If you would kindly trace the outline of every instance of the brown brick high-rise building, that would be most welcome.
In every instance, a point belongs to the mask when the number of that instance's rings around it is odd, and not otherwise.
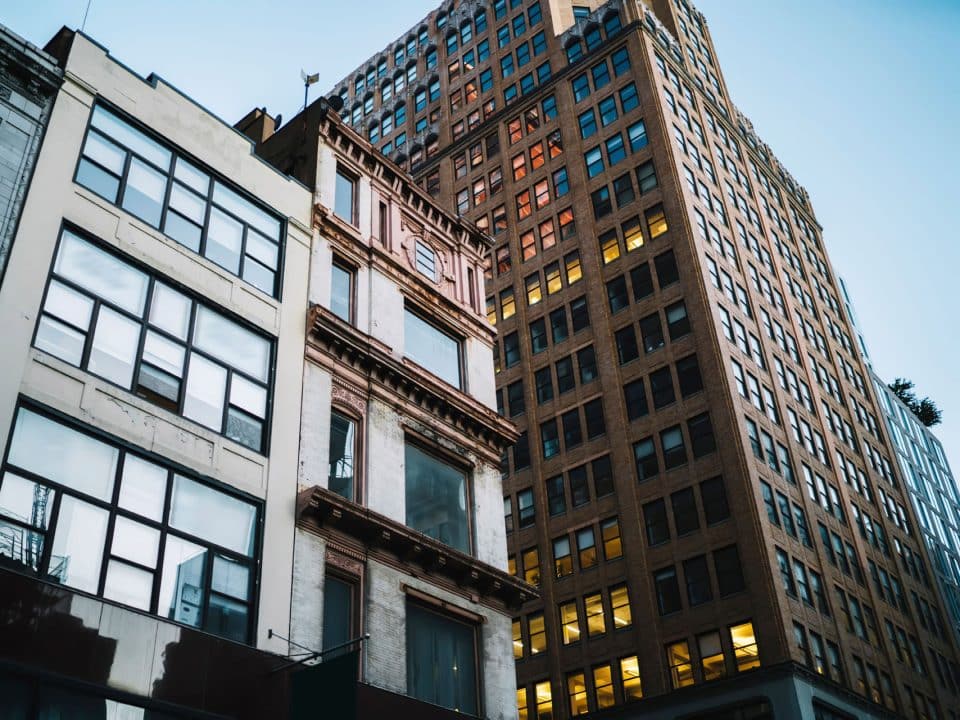
[[[541,598],[524,605],[513,626],[520,718],[560,718],[608,709],[603,717],[802,718],[958,717],[960,672],[907,497],[876,404],[808,198],[730,100],[703,17],[685,1],[456,0],[446,3],[336,86],[343,118],[414,175],[431,194],[496,238],[485,287],[488,316],[499,332],[498,395],[502,411],[525,431],[502,465],[511,570],[541,588]]]

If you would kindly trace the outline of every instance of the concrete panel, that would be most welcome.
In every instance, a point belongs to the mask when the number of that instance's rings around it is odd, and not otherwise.
[[[406,522],[405,511],[405,491],[404,474],[405,470],[404,443],[405,438],[398,414],[391,408],[382,402],[370,400],[367,420],[366,439],[367,456],[366,461],[366,491],[367,505],[373,510],[402,523]]]
[[[79,408],[81,404],[85,383],[73,375],[55,366],[60,361],[54,361],[48,364],[48,356],[37,350],[27,368],[22,386],[24,393],[46,403],[61,403],[71,408]]]

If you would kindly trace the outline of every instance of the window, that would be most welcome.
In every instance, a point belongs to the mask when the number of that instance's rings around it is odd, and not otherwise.
[[[560,515],[566,512],[566,505],[563,476],[557,475],[545,481],[548,511],[551,516],[555,516]]]
[[[584,714],[588,712],[588,705],[585,676],[583,672],[575,672],[567,675],[567,684],[570,707],[570,715],[575,716]]]
[[[533,526],[535,522],[535,507],[531,488],[517,492],[517,501],[519,521],[518,524],[521,529]]]
[[[713,552],[714,566],[718,584],[718,592],[721,598],[743,590],[745,586],[736,545],[731,545]]]
[[[420,240],[416,240],[415,245],[415,259],[416,269],[421,273],[435,282],[437,281],[437,269],[436,254],[433,249],[428,246]]]
[[[690,438],[692,454],[695,458],[699,458],[714,451],[716,447],[715,439],[712,428],[712,424],[707,413],[703,413],[688,420],[687,425]]]
[[[708,681],[723,678],[726,674],[725,661],[721,645],[720,632],[714,631],[698,636],[697,641],[701,662],[701,668],[704,680]]]
[[[706,525],[712,525],[729,518],[729,509],[722,477],[718,476],[704,481],[700,483],[701,502],[703,506]]]
[[[687,397],[703,389],[703,384],[696,355],[690,355],[678,361],[676,365],[677,376],[681,395]]]
[[[329,469],[328,488],[332,491],[349,500],[358,500],[356,484],[355,469],[357,434],[355,421],[334,410],[331,411],[329,449]]]
[[[643,510],[647,541],[652,546],[661,544],[670,540],[670,533],[665,502],[662,498],[648,503],[643,506]]]
[[[643,695],[641,678],[639,672],[639,665],[637,655],[620,659],[620,666],[621,682],[625,701],[641,699]]]
[[[543,458],[548,459],[560,453],[560,446],[556,420],[552,419],[541,424],[540,428]]]
[[[674,519],[674,526],[679,537],[699,529],[699,520],[693,488],[687,488],[671,494],[671,503]]]
[[[523,570],[523,579],[528,583],[535,586],[540,586],[540,569],[538,549],[535,547],[523,552],[522,556]]]
[[[588,633],[588,637],[593,637],[605,634],[606,630],[606,623],[603,606],[602,597],[600,593],[584,596],[584,606]]]
[[[628,127],[627,132],[631,152],[636,152],[644,147],[648,144],[648,139],[643,121],[639,121]]]
[[[282,245],[282,224],[279,219],[244,197],[234,189],[154,140],[103,106],[98,104],[93,111],[75,178],[76,182],[163,232],[177,242],[200,254],[272,296],[278,293],[277,275]]]
[[[681,602],[679,588],[675,569],[671,566],[662,570],[655,572],[653,576],[655,590],[657,597],[658,606],[660,615],[666,615],[681,610]]]
[[[352,224],[356,224],[356,180],[341,170],[338,165],[336,175],[334,213],[342,219]]]
[[[358,619],[357,584],[335,575],[326,569],[323,586],[323,622],[322,637],[324,650],[339,648],[331,653],[327,653],[323,656],[328,659],[350,651],[349,642],[357,636]]]
[[[658,462],[654,445],[652,438],[647,438],[634,443],[634,452],[638,478],[641,482],[657,475],[659,471]]]
[[[354,275],[352,271],[338,262],[334,261],[331,274],[331,295],[330,308],[333,313],[348,323],[352,322],[352,315]]]
[[[562,415],[561,420],[563,429],[564,443],[564,447],[568,450],[578,445],[582,442],[582,431],[580,421],[579,409],[575,408]]]
[[[573,574],[573,555],[570,554],[570,539],[565,535],[562,537],[556,538],[553,542],[553,572],[556,577],[561,578]]]
[[[463,471],[408,442],[405,446],[406,525],[465,553],[470,553],[470,526],[467,508],[470,507],[468,496],[467,477]],[[521,527],[523,522],[521,508]]]
[[[270,397],[273,342],[187,296],[65,229],[62,234],[33,344],[38,348],[133,392],[159,406],[179,414],[258,452],[265,452],[265,426]]]
[[[685,560],[683,564],[689,605],[694,606],[710,601],[713,597],[706,556],[701,555]]]
[[[3,536],[13,540],[0,547],[8,562],[45,579],[131,606],[239,642],[250,642],[257,569],[255,558],[260,508],[112,443],[55,421],[30,408],[20,407],[16,413],[4,475],[0,484],[0,526]]]
[[[529,649],[530,655],[538,654],[546,650],[547,643],[544,616],[542,612],[528,616],[528,629]]]
[[[652,398],[655,409],[660,409],[674,402],[675,398],[672,376],[669,365],[651,373],[649,378]]]
[[[624,386],[624,394],[628,417],[632,421],[649,413],[645,390],[644,381],[641,377],[640,379],[633,381]]]
[[[666,648],[667,663],[670,669],[672,688],[677,689],[694,684],[693,666],[688,644],[685,640],[670,644]]]
[[[591,466],[595,494],[598,498],[613,494],[614,488],[611,459],[609,455],[605,455],[592,461]],[[602,527],[606,527],[605,523]]]
[[[525,413],[525,405],[523,387],[523,381],[517,381],[507,386],[507,399],[510,417],[515,417]]]
[[[553,399],[554,395],[551,371],[550,367],[548,366],[535,372],[535,386],[538,404],[542,404]]]
[[[592,527],[588,527],[577,531],[576,536],[578,555],[578,561],[581,570],[589,569],[597,564],[598,560],[594,532]]]
[[[665,312],[668,332],[671,340],[675,340],[689,333],[690,326],[684,301],[680,301],[666,307]]]
[[[760,667],[760,661],[757,643],[752,623],[748,621],[742,624],[733,626],[729,628],[731,643],[738,673],[754,668]]]
[[[647,354],[656,351],[664,346],[664,340],[660,322],[659,314],[653,313],[640,320],[639,325],[643,339],[644,349]]]
[[[659,204],[645,211],[645,217],[650,238],[654,239],[667,232],[668,226],[663,209],[662,204]]]
[[[406,608],[407,674],[407,691],[410,696],[427,702],[471,715],[479,714],[479,705],[476,627],[435,612],[408,600]]]
[[[406,306],[404,314],[404,349],[405,355],[444,381],[457,388],[461,388],[460,341],[426,321]],[[511,364],[508,359],[507,366]]]
[[[578,610],[578,606],[576,601],[571,601],[559,605],[559,612],[560,616],[562,643],[566,645],[579,641],[581,632],[580,621]]]

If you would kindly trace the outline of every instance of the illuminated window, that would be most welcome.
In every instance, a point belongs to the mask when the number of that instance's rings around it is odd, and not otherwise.
[[[528,710],[527,689],[522,687],[517,689],[518,720],[528,720],[529,718]]]
[[[534,306],[542,300],[542,292],[539,273],[534,273],[525,279],[525,285],[528,306]]]
[[[566,645],[579,641],[581,631],[578,610],[576,601],[571,601],[560,605],[559,611],[561,623],[563,644]]]
[[[595,697],[597,708],[601,710],[615,704],[615,700],[613,688],[612,670],[609,664],[594,667],[592,671]]]
[[[598,592],[597,594],[589,595],[584,598],[588,636],[592,637],[604,634],[606,631],[606,622],[602,600],[602,595]]]
[[[723,678],[726,673],[725,662],[721,646],[719,631],[714,631],[701,635],[697,639],[703,676],[705,681]]]
[[[542,613],[538,613],[528,617],[528,627],[529,649],[530,655],[538,654],[546,650],[547,644],[544,615]]]
[[[760,667],[758,648],[752,622],[747,622],[729,628],[730,636],[736,662],[737,671],[740,672]]]
[[[546,290],[548,295],[558,292],[562,289],[562,284],[559,265],[558,263],[554,262],[544,268],[544,272],[546,281]]]
[[[668,226],[663,209],[662,204],[659,204],[645,211],[645,217],[650,238],[654,239],[667,232]]]
[[[514,658],[521,659],[524,654],[524,646],[522,638],[521,623],[519,619],[513,619],[512,624],[513,650]]]
[[[579,672],[567,675],[567,683],[570,706],[570,712],[572,716],[584,714],[588,712],[588,706],[585,679],[584,673]]]
[[[643,697],[641,676],[640,678],[638,659],[637,656],[631,656],[620,659],[620,671],[623,693],[625,701],[638,700]]]
[[[622,224],[621,228],[623,235],[626,248],[628,252],[635,250],[643,246],[644,240],[641,228],[639,217],[633,217]]]
[[[601,523],[601,533],[605,560],[612,560],[622,556],[622,547],[619,524],[617,518],[613,517]]]
[[[632,623],[632,614],[627,585],[623,585],[610,589],[610,598],[614,624],[614,629],[618,629],[630,626]]]
[[[596,565],[598,561],[594,532],[592,527],[588,527],[580,530],[576,533],[578,553],[578,558],[581,570],[587,569]]]
[[[564,257],[567,281],[568,286],[573,284],[582,279],[582,270],[580,260],[579,252],[575,251]]]
[[[599,238],[602,256],[604,264],[608,264],[616,260],[620,257],[620,252],[619,239],[616,230],[613,229],[602,234]]]
[[[547,720],[553,717],[552,710],[552,697],[550,681],[548,680],[536,684],[534,688],[536,699],[536,706],[537,718]]]
[[[573,574],[573,565],[570,545],[568,537],[564,536],[553,540],[553,546],[555,565],[555,574],[558,579]]]
[[[524,574],[523,579],[528,583],[535,586],[540,586],[540,566],[538,549],[535,547],[523,552],[522,557],[523,570]]]
[[[501,314],[503,319],[505,320],[513,316],[516,311],[513,287],[512,286],[500,292]]]
[[[670,644],[666,648],[666,653],[668,665],[670,669],[671,682],[674,689],[678,689],[684,687],[694,684],[693,667],[691,661],[688,643],[685,640]]]

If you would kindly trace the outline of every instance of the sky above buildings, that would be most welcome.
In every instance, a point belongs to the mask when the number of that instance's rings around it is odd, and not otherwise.
[[[792,174],[809,191],[835,271],[846,279],[876,370],[886,381],[902,375],[916,381],[918,394],[931,396],[944,411],[945,422],[936,429],[956,470],[960,472],[960,386],[952,376],[960,357],[960,241],[952,215],[960,210],[960,183],[953,177],[960,164],[960,145],[955,136],[960,120],[960,45],[954,37],[960,25],[960,1],[918,0],[908,3],[891,0],[809,0],[799,3],[746,0],[700,0],[695,4],[706,16],[732,98]],[[271,3],[221,0],[92,0],[85,32],[108,48],[113,56],[141,75],[155,72],[231,124],[255,106],[291,118],[303,103],[301,69],[321,75],[311,100],[420,21],[439,0],[292,1]],[[4,0],[0,22],[40,47],[63,25],[80,28],[88,0]]]

